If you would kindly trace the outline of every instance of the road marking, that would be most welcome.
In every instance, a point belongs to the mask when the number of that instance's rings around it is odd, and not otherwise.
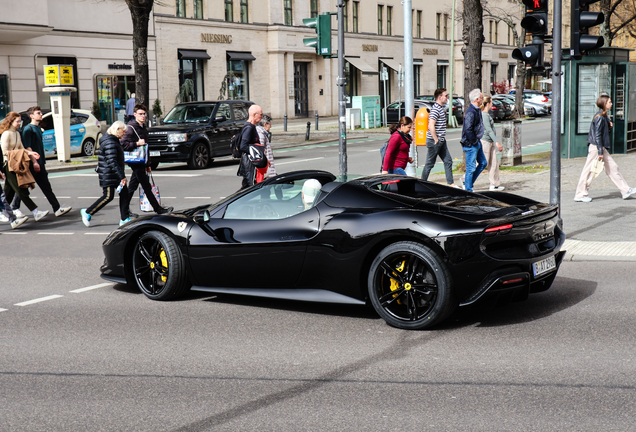
[[[73,232],[39,232],[36,234],[41,235],[72,235],[75,233]]]
[[[69,196],[56,196],[56,198],[61,199],[71,199],[71,197]]]
[[[200,176],[203,174],[189,174],[169,173],[158,173],[155,171],[153,171],[153,176],[160,177],[189,177],[187,178]]]
[[[8,310],[9,309],[4,309],[0,308],[0,312],[3,312]]]
[[[25,235],[29,233],[23,232],[3,232],[2,235]]]
[[[184,199],[195,199],[208,200],[212,198],[210,197],[184,197]]]
[[[81,293],[87,291],[96,289],[108,286],[111,286],[115,284],[113,283],[104,283],[96,285],[95,285],[78,289],[72,290],[68,292],[75,293]]]
[[[37,303],[54,299],[64,297],[61,295],[53,295],[45,297],[44,297],[19,303],[18,303],[13,306],[25,306]]]
[[[83,234],[86,235],[108,235],[111,233],[109,232],[87,232]]]
[[[77,198],[80,199],[96,199],[101,198],[96,196],[88,197],[81,196]]]
[[[305,159],[301,160],[293,161],[278,163],[276,163],[277,166],[282,165],[290,164],[294,163],[311,161],[316,160],[324,159],[324,157],[320,157],[316,158]]]

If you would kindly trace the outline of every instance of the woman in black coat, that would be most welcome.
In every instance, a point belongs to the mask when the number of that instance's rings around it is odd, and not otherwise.
[[[111,126],[106,133],[100,140],[100,144],[97,170],[99,177],[99,183],[103,190],[103,195],[89,207],[80,211],[83,223],[88,227],[91,225],[91,217],[106,205],[113,200],[118,186],[122,186],[120,194],[120,226],[129,221],[130,221],[126,204],[128,201],[128,190],[126,187],[126,179],[124,171],[124,151],[119,141],[126,131],[127,127],[122,121],[116,121]]]

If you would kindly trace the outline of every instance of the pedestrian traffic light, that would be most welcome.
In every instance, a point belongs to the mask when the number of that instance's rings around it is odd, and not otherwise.
[[[601,0],[572,0],[571,15],[571,56],[577,58],[581,58],[587,51],[604,46],[604,40],[602,36],[588,35],[589,28],[601,24],[605,18],[603,12],[589,12],[589,5]]]
[[[303,19],[303,24],[311,28],[315,28],[317,34],[315,38],[303,38],[304,46],[315,47],[317,54],[324,56],[331,56],[331,13],[323,13],[314,18],[309,18]]]
[[[525,63],[532,66],[533,71],[540,72],[545,71],[544,60],[544,40],[548,31],[548,0],[523,0],[523,3],[526,7],[526,13],[521,22],[521,26],[526,30],[526,33],[532,35],[532,43],[524,47],[513,50],[512,57]]]

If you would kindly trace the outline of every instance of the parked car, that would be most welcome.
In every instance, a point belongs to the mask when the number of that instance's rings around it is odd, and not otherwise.
[[[536,105],[540,105],[546,108],[538,110],[538,115],[547,115],[551,113],[551,108],[552,104],[551,97],[540,92],[535,90],[524,90],[523,96],[525,101],[528,101]],[[516,90],[512,90],[510,93],[514,95]]]
[[[403,102],[400,103],[396,102],[387,106],[387,124],[393,124],[398,123],[399,119],[405,115],[405,103]],[[420,108],[424,107],[430,109],[432,108],[432,104],[428,102],[419,100],[414,101],[415,110],[415,114]]]
[[[464,113],[464,109],[463,104],[459,101],[453,97],[453,114],[457,120],[459,124],[463,124]],[[433,95],[422,95],[420,96],[416,96],[414,100],[423,100],[431,103],[431,107],[435,103],[435,99]]]
[[[499,100],[507,102],[511,105],[511,110],[514,111],[515,101],[515,96],[508,94],[498,94],[493,96],[492,95],[493,100]],[[530,103],[524,103],[524,113],[526,116],[533,117],[538,116],[534,105]]]
[[[100,121],[88,110],[72,109],[70,116],[70,138],[71,154],[76,155],[93,156],[97,147],[102,134]],[[57,153],[57,149],[53,119],[50,109],[42,109],[43,117],[40,126],[43,132],[43,144],[45,153],[45,157],[54,157]],[[32,121],[25,111],[19,113],[21,117],[23,127]]]
[[[368,302],[386,322],[401,329],[425,329],[442,322],[458,308],[488,298],[501,304],[528,299],[529,294],[548,290],[552,284],[562,261],[565,236],[558,223],[558,207],[508,193],[486,191],[475,193],[402,175],[378,175],[342,182],[326,171],[305,170],[286,173],[268,179],[250,188],[240,190],[218,202],[160,215],[142,216],[113,231],[103,243],[104,260],[101,270],[101,278],[136,288],[151,300],[165,301],[184,296],[190,290],[210,293],[266,297],[290,300],[363,305]],[[313,202],[304,202],[301,192],[308,180],[321,184],[321,189]]]
[[[506,111],[503,104],[502,100],[492,99],[493,105],[489,113],[492,118],[496,121],[498,120],[502,120],[506,118]]]
[[[148,129],[149,155],[154,169],[161,162],[186,162],[191,169],[200,169],[205,168],[212,162],[214,157],[231,156],[230,141],[232,136],[240,130],[248,118],[248,111],[253,102],[237,100],[227,100],[225,101],[204,101],[180,103],[174,106],[159,125]]]

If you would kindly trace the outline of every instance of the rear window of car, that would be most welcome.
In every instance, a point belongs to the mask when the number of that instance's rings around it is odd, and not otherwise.
[[[247,120],[249,116],[248,113],[248,109],[246,105],[241,103],[234,103],[236,104],[232,104],[232,107],[234,115],[235,121],[238,121]]]
[[[70,124],[71,126],[85,123],[88,119],[88,116],[83,114],[73,112],[71,113]]]

